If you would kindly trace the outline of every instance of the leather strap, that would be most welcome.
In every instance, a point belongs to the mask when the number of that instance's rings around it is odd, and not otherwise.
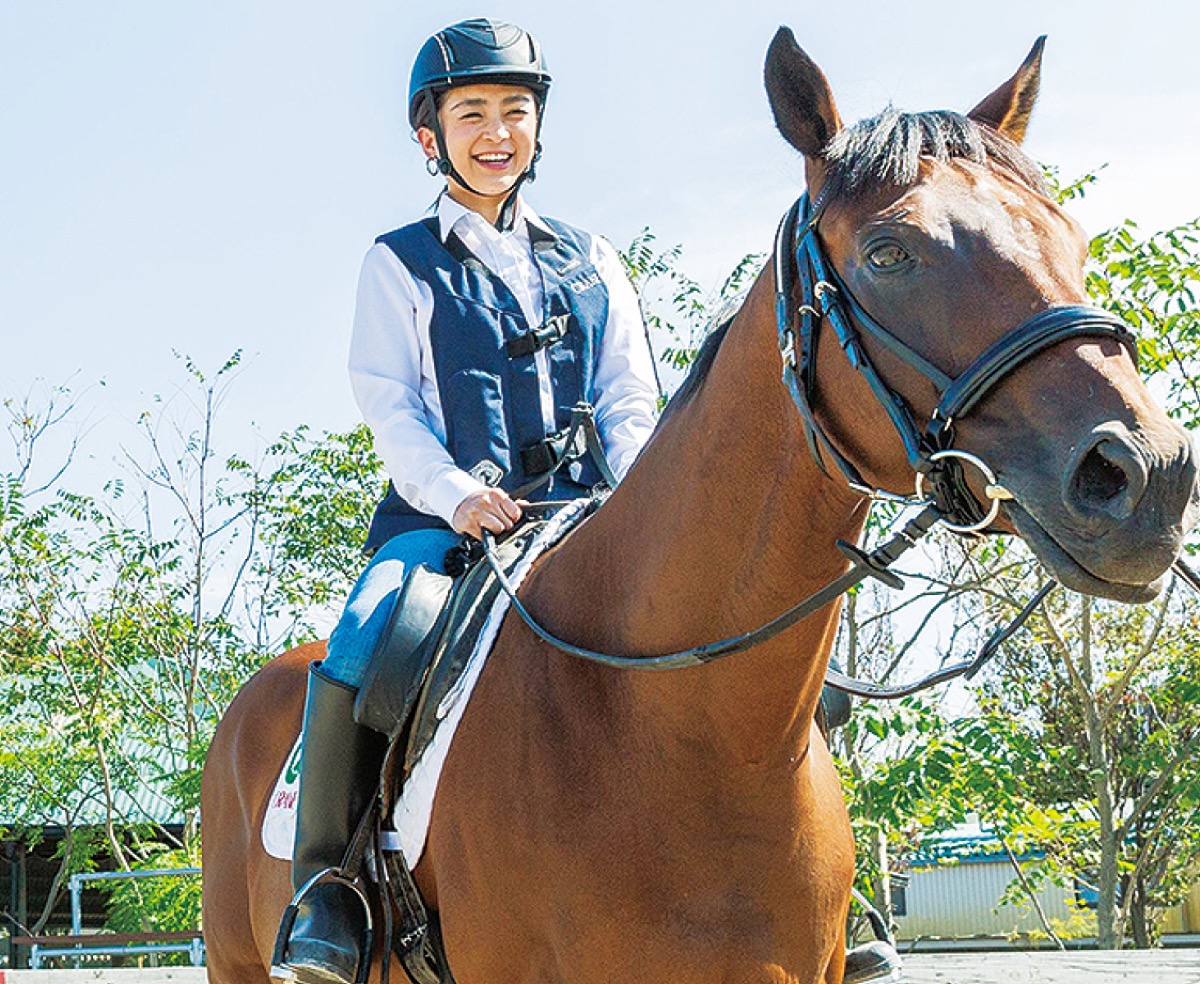
[[[975,362],[945,389],[935,415],[945,420],[952,420],[967,413],[1005,377],[1025,362],[1051,346],[1067,339],[1082,336],[1115,338],[1126,348],[1135,366],[1139,363],[1136,341],[1125,322],[1108,311],[1087,305],[1065,305],[1047,308],[1031,317],[997,341],[980,355]]]
[[[520,451],[525,472],[538,477],[513,492],[513,498],[522,498],[543,485],[565,464],[578,459],[585,453],[591,456],[592,460],[609,490],[615,488],[617,481],[609,463],[595,424],[594,409],[588,403],[578,403],[572,410],[572,419],[568,428]]]
[[[1035,314],[991,345],[956,379],[948,375],[871,316],[854,297],[827,260],[816,230],[826,199],[812,206],[806,194],[792,206],[781,223],[775,246],[776,307],[784,380],[803,419],[810,451],[823,470],[830,459],[851,486],[877,498],[887,496],[866,486],[856,466],[834,447],[812,412],[816,383],[816,352],[821,322],[830,325],[853,367],[863,375],[879,403],[890,417],[915,472],[922,475],[947,519],[970,532],[990,514],[974,498],[958,460],[934,460],[935,452],[953,449],[953,421],[971,410],[1009,374],[1052,345],[1074,337],[1111,337],[1122,343],[1137,365],[1137,343],[1124,321],[1107,311],[1088,305],[1058,305]],[[861,342],[865,335],[930,380],[940,393],[939,404],[924,428],[919,428],[907,403],[886,385]]]

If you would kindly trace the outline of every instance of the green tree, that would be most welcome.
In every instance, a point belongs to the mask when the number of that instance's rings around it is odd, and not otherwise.
[[[991,738],[990,753],[1003,753],[1018,778],[1019,793],[993,815],[997,827],[1044,852],[1041,874],[1061,882],[1075,879],[1093,886],[1097,892],[1096,931],[1100,947],[1118,947],[1129,931],[1142,946],[1153,941],[1153,915],[1181,901],[1200,855],[1194,829],[1200,797],[1200,690],[1196,684],[1198,627],[1193,607],[1170,595],[1152,605],[1128,608],[1065,593],[1044,607],[1031,631],[1035,644],[1012,648],[982,697],[983,714],[977,725]]]

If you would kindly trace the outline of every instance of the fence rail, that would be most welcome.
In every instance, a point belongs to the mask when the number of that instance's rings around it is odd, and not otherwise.
[[[141,956],[158,953],[187,953],[192,966],[201,967],[204,961],[203,937],[201,931],[175,932],[113,933],[83,933],[82,895],[84,882],[113,881],[198,875],[202,872],[198,867],[172,869],[154,869],[130,871],[81,873],[70,876],[69,889],[73,931],[68,935],[18,936],[11,939],[15,945],[29,947],[31,971],[40,971],[44,960],[54,958],[71,958],[77,971],[84,957]],[[16,981],[11,975],[20,971],[8,971],[7,981]],[[5,972],[0,971],[0,984],[5,984]],[[90,977],[85,980],[101,980],[105,978]]]
[[[1049,952],[1004,952],[939,954],[925,953],[904,956],[904,984],[1200,984],[1200,949],[1177,949],[1173,950],[1109,952],[1089,951]],[[115,969],[0,971],[0,984],[206,984],[205,968],[194,967],[150,969]]]

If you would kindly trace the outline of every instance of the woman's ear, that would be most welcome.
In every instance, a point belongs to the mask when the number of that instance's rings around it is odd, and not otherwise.
[[[1015,75],[988,96],[967,114],[969,118],[993,128],[1019,145],[1024,139],[1032,111],[1039,92],[1041,63],[1046,36],[1039,37]]]
[[[418,127],[416,134],[416,139],[421,146],[427,158],[436,160],[441,156],[437,146],[436,138],[432,129],[428,127]]]

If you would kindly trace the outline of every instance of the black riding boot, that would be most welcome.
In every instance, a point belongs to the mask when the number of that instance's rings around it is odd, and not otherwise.
[[[316,873],[342,864],[344,854],[375,789],[386,745],[384,736],[353,721],[356,690],[323,674],[315,662],[309,672],[295,846],[292,867],[293,888],[298,892]],[[354,891],[341,883],[321,883],[303,896],[281,966],[272,968],[272,978],[307,984],[353,984],[360,959],[369,959],[369,955],[360,953],[366,921],[362,903]]]

